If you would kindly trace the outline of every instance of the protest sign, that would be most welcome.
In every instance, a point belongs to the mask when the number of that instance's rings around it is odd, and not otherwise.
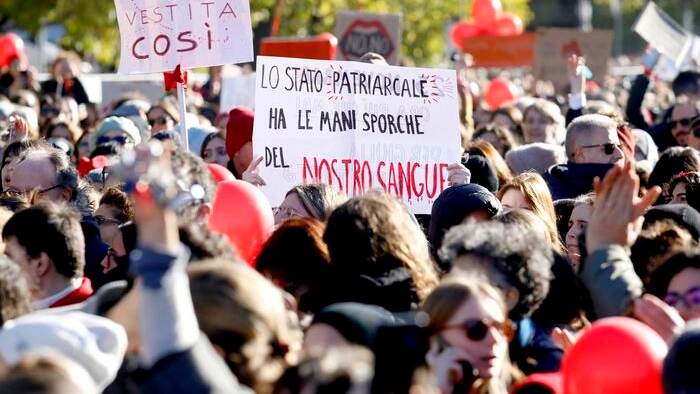
[[[255,102],[255,74],[248,74],[250,75],[226,76],[222,77],[222,82],[220,98],[220,112],[227,112],[232,108],[236,106],[243,106],[251,108],[254,108]]]
[[[564,90],[568,85],[566,59],[572,54],[585,57],[587,66],[593,73],[593,80],[602,83],[608,70],[608,63],[612,50],[612,32],[608,30],[594,30],[586,32],[576,29],[549,28],[538,30],[535,51],[535,60],[534,75],[536,79],[552,81],[558,91]]]
[[[119,72],[123,74],[173,71],[178,64],[183,69],[253,61],[252,32],[248,0],[215,0],[203,1],[173,0],[168,2],[152,1],[115,0],[116,11],[121,37],[121,50]]]
[[[260,49],[260,56],[267,56],[286,57],[323,60],[333,60],[336,56],[336,49],[337,43],[335,39],[330,39],[326,36],[315,36],[317,37],[301,38],[277,37],[266,37],[261,40]]]
[[[399,65],[399,58],[401,42],[401,14],[382,14],[352,11],[342,11],[337,13],[335,31],[339,41],[337,60],[359,60],[366,52],[373,52],[382,55],[390,65]]]
[[[471,37],[464,40],[463,52],[472,55],[475,67],[514,67],[533,66],[535,57],[536,33],[525,33],[520,35],[508,37],[494,36],[481,36]]]
[[[256,112],[253,137],[254,153],[265,157],[259,172],[268,185],[261,188],[273,206],[278,206],[291,186],[303,183],[322,182],[339,187],[351,196],[379,188],[399,197],[415,213],[429,213],[433,201],[447,185],[447,165],[459,162],[461,149],[458,114],[458,97],[455,71],[373,65],[359,62],[324,61],[266,57],[257,57]]]
[[[652,46],[668,57],[674,60],[677,67],[680,67],[685,60],[692,43],[693,36],[676,22],[653,2],[649,2],[635,23],[634,30],[647,42]]]

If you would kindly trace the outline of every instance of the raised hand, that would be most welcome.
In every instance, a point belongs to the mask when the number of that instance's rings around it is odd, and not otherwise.
[[[586,78],[584,70],[586,66],[585,59],[586,58],[578,56],[575,54],[571,54],[567,60],[567,74],[572,94],[585,94],[585,84]]]
[[[256,186],[265,186],[266,184],[265,180],[259,175],[258,171],[258,167],[262,161],[264,157],[258,157],[253,159],[248,167],[241,176],[242,180],[252,184]]]

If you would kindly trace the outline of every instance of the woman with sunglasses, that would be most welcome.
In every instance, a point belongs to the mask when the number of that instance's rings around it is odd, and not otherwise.
[[[696,250],[689,250],[672,257],[652,272],[647,287],[649,293],[661,299],[667,304],[676,309],[686,322],[700,317],[700,253]]]
[[[425,300],[422,309],[430,319],[426,329],[429,336],[430,349],[426,356],[426,360],[430,366],[436,383],[443,394],[454,393],[475,393],[504,394],[508,392],[513,382],[513,371],[508,354],[508,344],[514,332],[513,323],[509,320],[505,301],[501,293],[484,281],[477,282],[462,275],[452,274],[444,279]]]

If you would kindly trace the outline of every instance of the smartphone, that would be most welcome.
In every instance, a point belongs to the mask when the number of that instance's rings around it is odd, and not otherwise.
[[[457,382],[455,377],[450,377],[453,381],[454,392],[470,392],[473,384],[478,377],[478,371],[467,361],[461,361],[460,364],[462,371],[462,378]],[[437,337],[438,352],[444,351],[451,346],[441,335]]]
[[[404,325],[381,327],[378,331],[376,345],[374,350],[375,354],[375,374],[372,384],[372,394],[409,393],[412,383],[413,375],[417,368],[426,365],[425,356],[429,349],[427,338],[423,329],[416,325]]]

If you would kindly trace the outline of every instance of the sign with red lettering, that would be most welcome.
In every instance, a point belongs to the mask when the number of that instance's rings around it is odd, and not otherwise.
[[[253,61],[252,33],[249,4],[248,0],[138,0],[115,0],[116,10],[121,38],[121,50],[119,72],[123,74],[171,71],[179,64],[183,69]]]
[[[366,52],[373,52],[382,55],[390,65],[399,65],[399,58],[401,42],[401,14],[383,14],[349,11],[342,11],[337,13],[336,20],[336,35],[339,41],[337,55],[337,60],[359,60]]]
[[[398,197],[415,213],[430,213],[432,203],[447,185],[447,165],[459,162],[461,149],[456,78],[455,70],[412,68],[376,65],[357,62],[327,61],[259,56],[257,61],[255,115],[253,146],[255,154],[265,157],[259,172],[268,185],[261,188],[274,206],[278,206],[291,186],[304,183],[319,182],[337,186],[352,197],[373,189],[382,189]]]

